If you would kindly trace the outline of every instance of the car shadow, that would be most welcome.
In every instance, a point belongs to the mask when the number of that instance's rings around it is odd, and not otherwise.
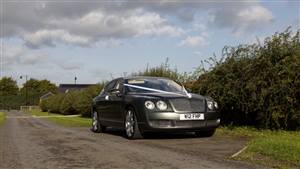
[[[184,139],[201,138],[206,138],[203,136],[197,136],[193,133],[195,132],[171,132],[173,133],[167,132],[148,132],[143,135],[143,139],[147,139],[151,140],[158,139]],[[126,138],[125,133],[123,130],[112,128],[107,128],[106,134],[109,134]]]

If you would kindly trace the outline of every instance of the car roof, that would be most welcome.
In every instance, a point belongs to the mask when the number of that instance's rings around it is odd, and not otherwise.
[[[146,76],[131,76],[129,77],[123,77],[124,80],[137,79],[170,79],[165,77],[160,77]]]

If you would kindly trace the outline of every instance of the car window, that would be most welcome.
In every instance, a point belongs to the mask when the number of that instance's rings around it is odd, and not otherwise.
[[[119,79],[114,87],[114,89],[117,89],[121,91],[123,90],[123,79],[120,79],[120,81]]]
[[[110,82],[106,85],[104,93],[105,92],[106,93],[112,89],[113,89],[116,83],[116,80],[114,80]]]

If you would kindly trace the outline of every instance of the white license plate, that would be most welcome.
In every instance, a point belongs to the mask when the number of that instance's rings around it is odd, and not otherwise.
[[[204,114],[202,113],[189,113],[185,114],[180,114],[180,120],[204,120]]]

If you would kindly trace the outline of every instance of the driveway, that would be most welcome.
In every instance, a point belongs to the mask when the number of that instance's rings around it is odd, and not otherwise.
[[[97,134],[90,132],[89,128],[68,128],[59,126],[42,119],[35,118],[20,112],[8,112],[6,121],[4,125],[0,126],[0,168],[3,169],[108,169],[112,168],[127,169],[202,169],[222,169],[241,168],[246,169],[261,168],[248,163],[230,160],[229,157],[245,146],[247,140],[243,139],[232,138],[224,136],[215,136],[208,138],[196,138],[191,134],[152,134],[148,139],[132,140],[128,140],[123,137],[122,132],[115,130],[111,130],[104,134]]]

